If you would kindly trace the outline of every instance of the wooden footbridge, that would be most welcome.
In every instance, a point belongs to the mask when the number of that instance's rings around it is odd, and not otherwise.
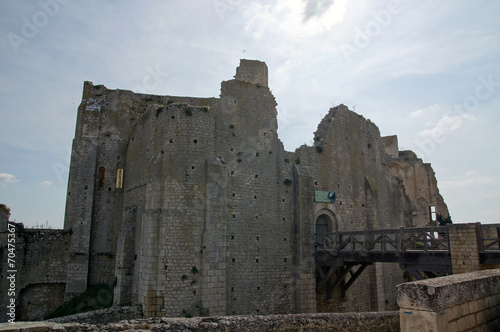
[[[408,228],[362,231],[340,231],[316,234],[316,244],[315,253],[318,290],[326,285],[329,293],[336,287],[340,287],[343,295],[369,265],[376,262],[398,263],[402,270],[408,271],[416,280],[453,274],[452,255],[452,250],[474,247],[478,254],[480,264],[500,264],[500,224],[484,224],[476,223],[474,240],[452,238],[460,236],[461,232],[450,233],[450,228],[461,224],[449,226],[418,228]]]

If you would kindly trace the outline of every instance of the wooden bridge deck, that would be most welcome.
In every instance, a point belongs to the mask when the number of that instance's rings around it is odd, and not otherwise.
[[[316,268],[319,278],[318,289],[326,284],[330,291],[337,286],[341,286],[344,293],[360,275],[367,266],[375,262],[398,263],[402,269],[409,272],[417,279],[429,278],[452,274],[452,267],[449,228],[445,226],[439,227],[389,229],[366,231],[340,231],[316,234],[316,246],[315,250]],[[500,224],[487,224],[483,225],[478,223],[477,230],[480,261],[483,264],[500,264]],[[350,275],[349,281],[344,280]]]

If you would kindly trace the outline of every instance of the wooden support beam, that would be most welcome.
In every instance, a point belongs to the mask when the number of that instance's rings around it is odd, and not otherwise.
[[[438,276],[434,273],[430,271],[421,271],[429,278],[434,278]]]
[[[338,286],[349,272],[354,265],[355,267],[355,264],[345,264],[341,269],[339,274],[338,274],[336,279],[334,283],[331,285],[332,289],[333,289]]]
[[[418,272],[420,271],[412,270],[408,270],[416,280],[422,280],[424,279],[420,273]]]
[[[322,267],[320,267],[317,263],[316,265],[316,269],[319,274],[322,280],[324,278],[325,274],[323,271]]]
[[[351,277],[347,283],[342,287],[342,296],[344,297],[346,292],[359,277],[369,264],[362,264],[357,270]]]
[[[332,266],[327,273],[322,279],[320,283],[317,288],[317,290],[320,290],[326,283],[333,273],[338,267],[334,266]]]

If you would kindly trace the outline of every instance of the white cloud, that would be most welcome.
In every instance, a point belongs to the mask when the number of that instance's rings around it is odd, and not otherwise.
[[[422,109],[415,111],[410,114],[411,117],[419,117],[423,115],[424,111],[425,110]]]
[[[410,117],[417,118],[417,117],[421,117],[425,115],[432,115],[438,113],[442,113],[446,111],[449,107],[447,105],[441,104],[437,103],[439,104],[433,104],[421,109],[414,111],[410,114]]]
[[[289,125],[294,119],[297,116],[290,111],[289,111],[287,107],[283,107],[279,109],[278,110],[278,116],[277,114],[279,126],[280,128],[283,126]]]
[[[441,137],[444,135],[448,134],[461,128],[465,120],[475,120],[475,117],[469,114],[453,115],[445,114],[439,121],[435,122],[429,121],[425,126],[430,128],[421,131],[417,133],[417,136],[424,138],[428,138]]]
[[[47,188],[48,187],[52,186],[53,183],[50,181],[44,181],[40,183],[40,186],[43,187]]]
[[[491,183],[495,180],[490,178],[485,177],[481,177],[479,178],[470,178],[461,180],[451,181],[444,181],[440,182],[440,186],[448,188],[460,188],[472,186],[482,185]]]
[[[7,173],[0,173],[0,182],[3,183],[15,183],[19,181],[14,175]]]
[[[263,36],[265,32],[270,31],[276,32],[285,36],[290,39],[301,39],[317,35],[330,30],[334,25],[343,21],[346,11],[347,0],[325,1],[317,1],[315,5],[310,2],[302,0],[278,0],[274,6],[257,3],[252,3],[245,12],[245,16],[250,18],[245,29],[252,32],[255,37],[259,38]]]
[[[487,216],[500,217],[500,210],[487,210],[483,213]]]

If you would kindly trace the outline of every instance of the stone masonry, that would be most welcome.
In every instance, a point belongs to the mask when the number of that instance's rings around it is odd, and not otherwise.
[[[448,210],[443,198],[439,192],[435,175],[430,164],[424,162],[411,151],[397,151],[397,136],[382,137],[385,144],[389,155],[389,167],[391,171],[398,180],[403,182],[403,186],[408,200],[404,203],[408,204],[406,211],[410,214],[405,216],[405,226],[412,227],[440,226],[436,221],[437,214],[441,214],[445,218],[449,216]],[[433,206],[436,212],[433,214],[430,210]]]
[[[394,286],[404,280],[399,266],[375,264],[369,267],[343,298],[338,293],[332,300],[317,292],[314,250],[316,230],[368,230],[426,225],[432,220],[430,207],[434,206],[437,213],[448,216],[448,210],[438,190],[434,172],[410,151],[398,152],[397,137],[382,138],[376,125],[343,105],[331,108],[314,133],[314,146],[300,146],[295,152],[286,151],[278,137],[277,104],[268,86],[268,69],[264,62],[242,59],[234,79],[222,83],[219,98],[202,98],[149,95],[123,90],[112,90],[85,81],[78,113],[69,176],[64,231],[18,231],[29,235],[20,247],[27,254],[37,250],[40,264],[26,260],[20,279],[20,303],[39,308],[51,308],[97,284],[114,285],[114,305],[141,305],[146,317],[161,316],[313,313],[327,311],[379,311],[397,309]],[[334,202],[314,198],[321,192],[336,193]],[[42,319],[46,313],[37,309],[28,319]],[[34,299],[35,295],[53,292],[59,295]]]
[[[472,272],[480,270],[480,263],[478,243],[477,227],[477,223],[469,223],[467,224],[461,224],[453,225],[453,227],[449,227],[450,233],[450,246],[453,270],[453,274]]]
[[[0,324],[0,331],[18,332],[23,331],[36,331],[40,332],[57,331],[72,331],[76,332],[91,331],[172,331],[215,332],[219,331],[234,332],[270,332],[301,331],[305,332],[326,331],[337,331],[356,332],[361,331],[382,332],[399,330],[399,316],[397,312],[363,313],[340,313],[252,316],[224,316],[189,318],[159,318],[116,320],[106,323],[93,321],[87,322],[80,317],[69,322],[22,322],[14,324]]]
[[[400,320],[402,332],[419,331],[498,331],[500,327],[500,269],[459,274],[445,277],[430,279],[398,285],[398,302],[400,306]]]

